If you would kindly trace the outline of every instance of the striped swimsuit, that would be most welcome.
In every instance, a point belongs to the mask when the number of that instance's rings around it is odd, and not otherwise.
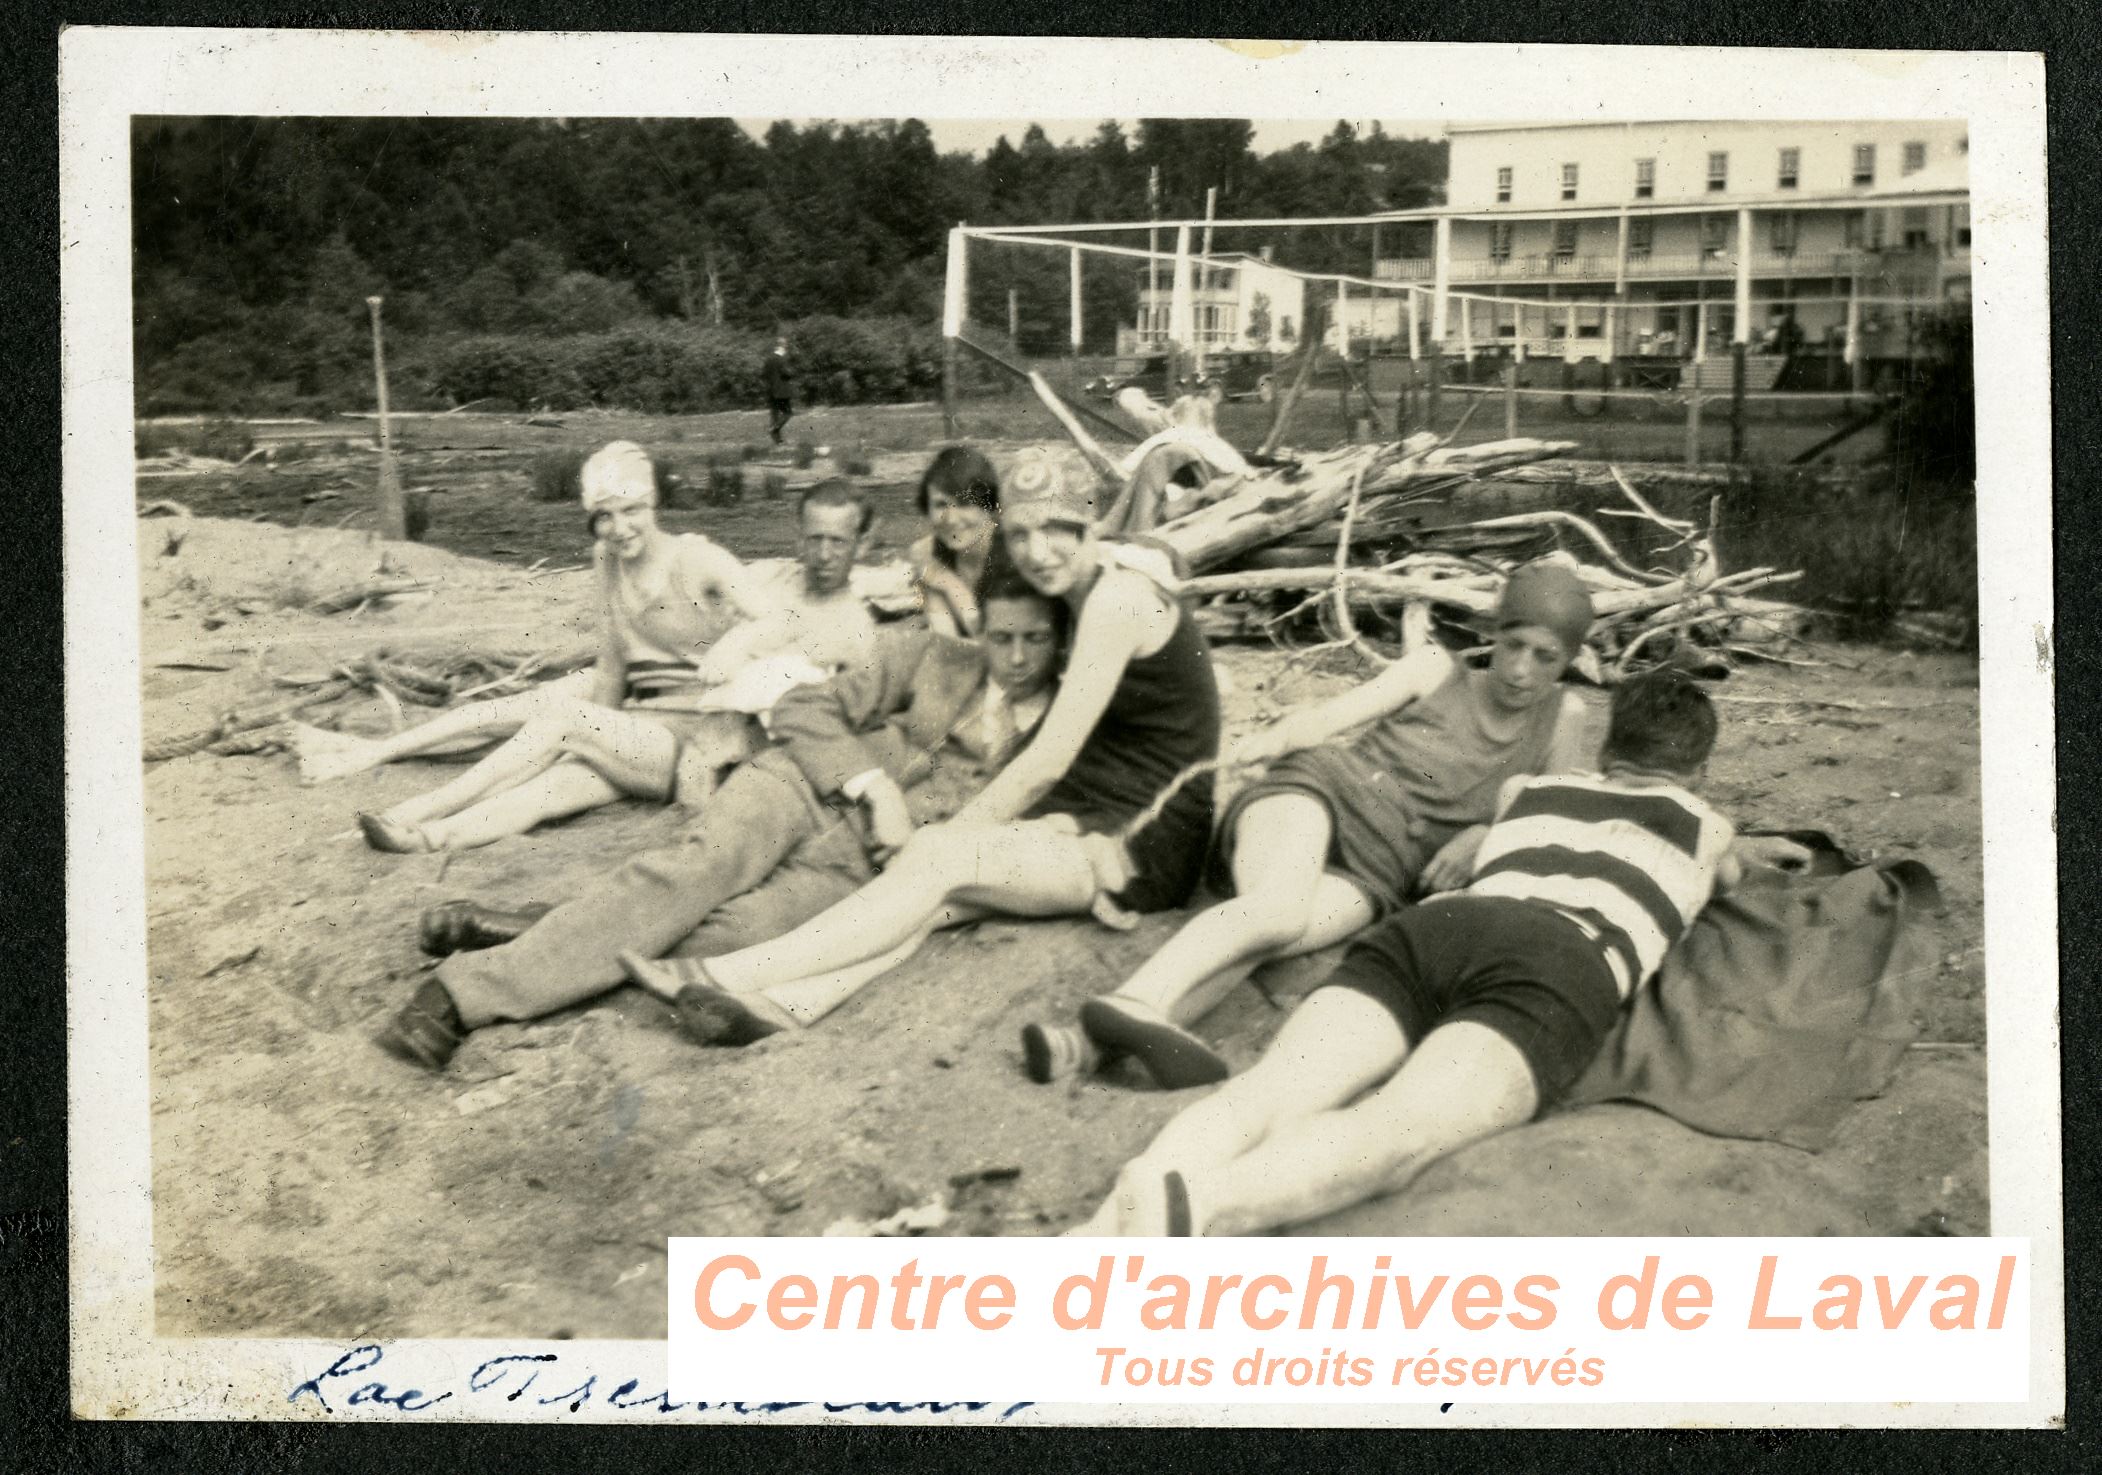
[[[1607,778],[1562,776],[1530,779],[1519,785],[1482,842],[1469,888],[1396,913],[1359,936],[1327,984],[1367,994],[1390,1010],[1413,1046],[1438,1026],[1466,1020],[1495,1030],[1519,1050],[1533,1072],[1542,1107],[1566,1090],[1601,1046],[1624,1000],[1656,970],[1712,894],[1718,864],[1733,839],[1732,825],[1705,803],[1676,784],[1641,785]]]

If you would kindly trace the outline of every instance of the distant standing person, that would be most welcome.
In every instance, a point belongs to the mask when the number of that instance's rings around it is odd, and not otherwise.
[[[786,336],[777,336],[773,348],[763,361],[762,374],[765,390],[769,403],[770,420],[769,429],[771,440],[777,446],[783,444],[783,431],[793,413],[792,402],[793,384],[787,360],[788,349]]]

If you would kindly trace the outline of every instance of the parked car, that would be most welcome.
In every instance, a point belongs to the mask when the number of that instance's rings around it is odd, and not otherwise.
[[[1256,350],[1206,354],[1204,373],[1186,377],[1175,387],[1181,391],[1195,390],[1211,394],[1216,399],[1256,398],[1267,403],[1274,395],[1273,356]],[[1109,401],[1126,387],[1136,387],[1163,404],[1177,396],[1170,392],[1168,356],[1157,353],[1136,361],[1133,367],[1091,380],[1084,388],[1088,396]]]

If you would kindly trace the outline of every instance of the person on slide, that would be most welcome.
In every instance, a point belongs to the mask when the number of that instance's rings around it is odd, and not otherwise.
[[[1358,687],[1291,714],[1233,748],[1235,763],[1275,760],[1236,795],[1223,816],[1213,851],[1211,885],[1226,898],[1200,912],[1114,992],[1083,1005],[1079,1030],[1036,1023],[1023,1029],[1024,1059],[1032,1078],[1044,1083],[1130,1053],[1166,1088],[1216,1083],[1229,1073],[1224,1059],[1184,1025],[1206,1013],[1262,961],[1312,952],[1349,938],[1406,904],[1416,890],[1447,890],[1463,879],[1503,782],[1516,775],[1587,766],[1595,759],[1597,727],[1583,698],[1560,680],[1582,645],[1593,614],[1587,590],[1565,565],[1542,561],[1518,569],[1508,579],[1495,613],[1496,634],[1487,667],[1469,669],[1430,641]]]

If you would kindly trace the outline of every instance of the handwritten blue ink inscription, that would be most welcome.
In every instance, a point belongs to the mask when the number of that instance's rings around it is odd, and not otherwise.
[[[600,1394],[600,1376],[587,1370],[558,1372],[559,1353],[512,1353],[486,1359],[471,1372],[464,1389],[427,1389],[410,1386],[397,1387],[363,1376],[381,1364],[386,1354],[378,1344],[363,1344],[341,1354],[327,1368],[293,1387],[287,1401],[295,1405],[308,1396],[327,1414],[350,1408],[386,1408],[406,1415],[429,1410],[461,1394],[466,1403],[485,1405],[491,1417],[502,1417],[501,1404],[522,1404],[576,1414],[592,1403],[624,1412],[721,1412],[760,1417],[813,1407],[828,1413],[909,1414],[974,1414],[994,1410],[1002,1421],[1034,1405],[1030,1401],[1001,1405],[985,1402],[684,1402],[670,1400],[666,1391],[641,1393],[639,1379],[628,1379]]]

